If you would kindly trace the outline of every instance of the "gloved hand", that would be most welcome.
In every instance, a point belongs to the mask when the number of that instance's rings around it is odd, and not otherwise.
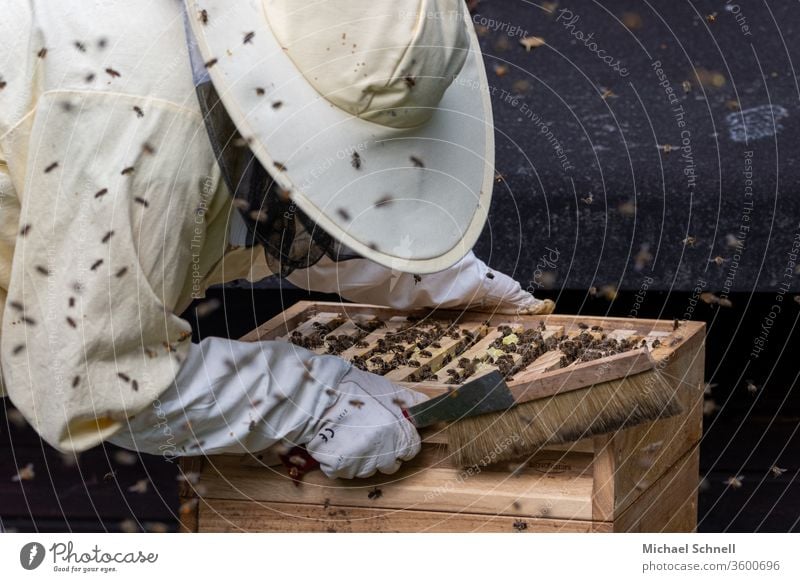
[[[378,471],[387,475],[398,471],[402,461],[411,460],[419,451],[421,446],[420,437],[410,421],[405,418],[400,410],[425,400],[424,396],[396,385],[382,377],[352,367],[341,380],[336,390],[338,398],[311,427],[311,439],[306,445],[307,450],[320,464],[321,470],[330,477],[348,478],[372,476]]]
[[[412,424],[402,416],[401,409],[423,401],[425,396],[402,388],[381,377],[359,370],[338,357],[314,353],[289,343],[276,341],[246,342],[211,337],[189,347],[189,353],[174,382],[153,404],[129,419],[125,428],[107,440],[113,443],[138,452],[162,455],[166,458],[187,455],[233,453],[261,453],[265,464],[277,463],[279,454],[299,445],[306,446],[328,477],[368,477],[376,472],[391,473],[399,469],[400,461],[410,459],[420,451],[420,438]]]
[[[355,259],[337,263],[325,257],[309,269],[297,270],[288,277],[291,282],[303,288],[330,293],[337,293],[351,301],[381,305],[403,310],[418,308],[468,309],[507,314],[548,314],[553,312],[555,305],[551,300],[541,300],[524,290],[519,283],[506,275],[491,269],[470,251],[463,259],[448,269],[434,274],[416,275],[394,271],[364,259]]]

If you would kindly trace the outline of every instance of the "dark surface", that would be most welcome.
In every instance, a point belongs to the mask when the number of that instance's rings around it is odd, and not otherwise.
[[[677,2],[562,2],[552,15],[539,7],[548,3],[486,0],[479,4],[475,19],[488,25],[481,38],[493,93],[497,148],[496,166],[504,179],[496,185],[490,223],[477,248],[495,267],[528,282],[546,245],[561,251],[554,286],[578,289],[609,284],[635,290],[645,274],[654,277],[656,288],[690,290],[699,278],[707,280],[712,290],[721,290],[731,262],[722,268],[708,262],[716,256],[733,257],[725,236],[738,234],[746,200],[753,202],[745,247],[731,289],[772,291],[780,280],[792,238],[799,232],[800,202],[797,192],[798,89],[793,67],[800,50],[791,40],[800,30],[795,4],[785,2],[741,3],[752,34],[746,37],[723,1]],[[573,29],[593,34],[599,48],[619,59],[630,72],[625,78],[602,62],[564,27],[563,7],[580,17]],[[536,114],[561,144],[573,169],[565,170],[532,114]],[[689,164],[678,148],[683,130],[688,131],[696,182],[691,188],[683,172]],[[520,34],[511,34],[513,25],[545,39],[547,44],[528,53],[519,43]],[[753,197],[744,198],[744,151],[753,150]],[[653,68],[652,63],[659,60],[678,101],[671,106]],[[645,244],[653,258],[636,266],[635,258]],[[674,106],[685,110],[685,128],[678,127]],[[622,23],[638,17],[641,25],[628,30]],[[697,238],[694,248],[683,248],[686,236]],[[502,77],[493,72],[497,64],[509,68]],[[714,87],[712,73],[721,74],[722,86]],[[667,153],[657,147],[667,144],[677,148]],[[791,288],[800,290],[800,278],[794,277]],[[688,93],[682,87],[684,80],[692,85]],[[705,17],[716,12],[713,23]],[[580,201],[591,195],[591,204]]]

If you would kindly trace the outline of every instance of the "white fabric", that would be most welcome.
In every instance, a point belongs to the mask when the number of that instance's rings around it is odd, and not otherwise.
[[[226,240],[231,203],[219,174],[196,99],[181,20],[181,3],[174,1],[151,3],[145,7],[119,0],[89,5],[81,0],[65,0],[58,2],[1,0],[0,5],[0,74],[5,85],[0,90],[0,296],[3,318],[0,333],[0,360],[5,390],[26,419],[49,444],[64,451],[89,449],[121,428],[128,417],[150,406],[171,384],[189,350],[189,324],[177,316],[211,284],[242,277],[259,278],[267,274],[261,250],[233,249]]]
[[[423,401],[425,397],[420,394],[404,389],[381,377],[352,367],[339,384],[337,401],[314,424],[311,439],[306,445],[309,452],[320,464],[322,471],[330,477],[351,478],[355,477],[364,478],[378,473],[391,474],[398,470],[402,462],[413,458],[419,451],[421,446],[420,437],[410,421],[403,417],[401,409]]]
[[[403,310],[416,308],[473,309],[509,314],[540,313],[546,303],[522,289],[519,283],[506,275],[491,269],[471,251],[455,265],[438,273],[417,276],[392,270],[365,259],[356,259],[337,263],[326,257],[310,269],[296,271],[287,278],[299,287],[327,293],[337,293],[347,299],[355,302],[384,305]]]
[[[391,2],[377,2],[373,0],[330,0],[323,2],[298,2],[294,0],[264,0],[264,13],[273,33],[299,71],[321,96],[348,113],[379,124],[397,128],[412,128],[428,121],[451,83],[458,75],[466,59],[470,43],[464,24],[463,4],[445,0],[395,0]]]
[[[307,442],[315,433],[316,423],[338,398],[337,388],[341,379],[351,367],[349,363],[332,356],[320,356],[289,343],[268,341],[251,343],[219,338],[207,338],[199,344],[192,344],[175,382],[148,407],[131,418],[125,428],[110,438],[110,442],[134,450],[171,457],[184,455],[256,452],[280,443],[290,446]]]
[[[492,193],[494,170],[494,138],[488,85],[478,41],[462,0],[399,0],[391,2],[336,0],[290,4],[300,11],[296,19],[285,14],[291,5],[277,0],[186,0],[191,27],[209,74],[226,109],[254,154],[299,208],[327,232],[360,255],[391,268],[418,273],[436,272],[453,265],[471,249],[485,224]],[[409,129],[391,127],[352,115],[319,92],[311,82],[333,83],[337,78],[341,89],[348,89],[348,65],[355,59],[369,72],[387,68],[393,53],[398,67],[405,61],[395,48],[401,45],[437,56],[418,59],[414,66],[420,78],[385,70],[371,81],[377,90],[370,103],[386,98],[403,106],[384,111],[390,117],[416,111],[405,103],[419,90],[423,104],[450,82],[428,120]],[[306,10],[330,16],[326,24],[341,33],[335,47],[330,34],[302,35],[321,21],[305,27]],[[469,39],[469,51],[455,79],[444,79],[458,68],[463,34]],[[270,25],[280,21],[282,27],[298,26],[298,31],[282,30],[280,36],[293,42],[284,47]],[[317,68],[300,70],[292,57],[293,50],[300,62],[318,55]],[[455,46],[415,46],[438,36]],[[374,17],[381,24],[373,29],[363,24]],[[391,17],[397,20],[396,32],[385,25]],[[346,59],[326,56],[346,49]],[[403,25],[410,18],[415,23],[413,29]],[[315,73],[324,74],[327,80],[314,78]],[[350,44],[350,34],[359,39]]]
[[[327,476],[341,478],[368,477],[378,471],[388,474],[395,472],[403,461],[412,458],[420,451],[420,437],[410,422],[403,417],[400,409],[423,401],[425,396],[402,388],[381,377],[355,369],[341,359],[331,356],[321,356],[284,342],[240,342],[208,337],[199,344],[193,344],[173,386],[163,393],[152,405],[129,420],[125,428],[108,439],[111,443],[133,450],[171,458],[186,455],[253,452],[264,451],[263,460],[267,465],[276,461],[276,452],[285,451],[296,445],[305,445]]]

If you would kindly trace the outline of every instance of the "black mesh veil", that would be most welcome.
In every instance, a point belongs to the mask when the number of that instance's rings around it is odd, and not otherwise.
[[[358,258],[356,253],[330,236],[296,206],[291,199],[291,193],[284,190],[273,179],[250,150],[247,140],[240,135],[211,82],[207,81],[197,85],[197,95],[210,141],[226,185],[233,198],[233,204],[240,213],[248,229],[248,245],[261,244],[265,252],[267,263],[273,273],[285,277],[295,270],[308,268],[325,256],[337,261]]]

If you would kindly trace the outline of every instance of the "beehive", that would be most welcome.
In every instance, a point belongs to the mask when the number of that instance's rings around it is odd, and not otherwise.
[[[421,454],[393,475],[353,481],[331,480],[318,471],[306,475],[301,486],[296,486],[281,467],[265,467],[257,455],[190,458],[182,460],[184,472],[200,473],[196,484],[184,483],[182,522],[185,531],[371,532],[552,531],[692,531],[696,524],[698,473],[698,444],[701,437],[704,346],[703,323],[565,316],[511,316],[464,313],[410,314],[375,306],[301,302],[242,338],[246,341],[288,339],[321,353],[333,352],[409,387],[434,395],[498,366],[507,374],[548,373],[563,366],[603,366],[611,354],[647,344],[684,408],[683,414],[593,438],[546,448],[521,462],[484,463],[471,469],[452,466],[446,447],[437,433],[427,434]],[[513,344],[501,340],[511,335],[542,344],[538,351],[526,353],[518,338],[508,356],[492,350]]]

